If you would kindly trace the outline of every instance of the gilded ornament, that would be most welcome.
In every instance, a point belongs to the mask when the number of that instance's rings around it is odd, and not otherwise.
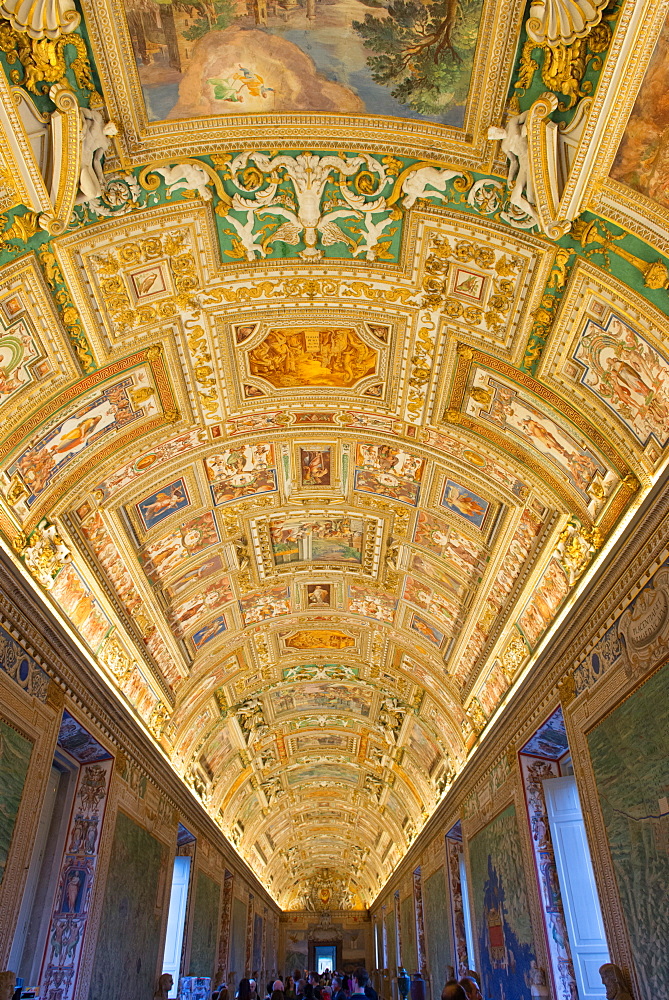
[[[560,45],[567,46],[589,34],[592,29],[601,22],[603,12],[610,0],[535,0],[530,6],[530,16],[526,23],[527,35],[538,45],[544,44],[554,47]]]
[[[8,19],[17,32],[25,33],[32,39],[38,40],[46,38],[54,40],[65,34],[69,34],[77,28],[81,19],[72,0],[41,0],[37,3],[32,0],[1,0],[0,5],[0,15]]]
[[[9,506],[14,507],[26,497],[30,495],[30,491],[25,485],[18,472],[12,476],[9,487],[6,494],[6,499]]]
[[[567,707],[576,697],[576,687],[574,673],[569,673],[560,680],[557,687],[559,699],[563,707]]]
[[[20,551],[22,557],[27,568],[40,585],[49,591],[53,585],[57,574],[71,557],[70,551],[60,535],[56,526],[44,520],[37,527]]]

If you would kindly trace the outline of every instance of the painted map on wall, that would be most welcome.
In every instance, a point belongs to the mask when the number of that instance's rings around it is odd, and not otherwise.
[[[218,921],[220,894],[220,885],[201,871],[198,871],[196,886],[193,925],[192,931],[189,976],[202,977],[214,977],[218,938]]]
[[[232,923],[230,953],[230,961],[229,978],[236,977],[237,981],[244,974],[245,968],[247,905],[238,898],[234,896],[232,906]]]
[[[669,1000],[669,954],[665,945],[669,934],[669,807],[667,800],[669,785],[669,666],[665,666],[596,727],[587,737],[621,902],[633,951],[641,994],[659,1000]]]
[[[396,938],[395,915],[392,909],[386,914],[385,921],[387,939],[388,959],[388,969],[395,973],[397,960],[396,951]]]
[[[32,750],[32,743],[0,720],[0,885],[3,879],[17,815],[20,804]]]
[[[98,939],[89,994],[90,1000],[119,1000],[123,997],[152,996],[156,985],[158,956],[161,944],[162,900],[159,896],[163,890],[168,861],[168,848],[126,815],[118,811],[100,926],[105,930]]]
[[[484,994],[499,997],[512,997],[516,1000],[530,1000],[530,991],[526,978],[532,961],[536,959],[530,918],[526,884],[515,807],[510,805],[469,841],[469,850],[475,917],[475,931],[478,941]]]
[[[125,0],[124,7],[149,120],[249,113],[322,112],[392,115],[462,126],[484,0],[435,0],[434,4],[418,0],[243,0]]]
[[[401,931],[401,953],[402,964],[409,973],[413,973],[417,971],[417,964],[414,909],[413,896],[409,896],[401,901],[400,909]]]
[[[443,866],[423,881],[423,905],[428,961],[432,982],[432,996],[438,997],[447,979],[446,970],[447,965],[453,964],[450,928],[451,924],[446,887],[445,872]]]
[[[667,18],[655,48],[610,174],[614,179],[655,200],[665,207],[669,207],[669,107],[666,100],[668,78],[669,40],[669,18]]]

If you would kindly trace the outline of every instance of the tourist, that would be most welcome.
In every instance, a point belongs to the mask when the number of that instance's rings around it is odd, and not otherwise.
[[[366,995],[364,991],[365,986],[368,984],[368,974],[364,968],[357,968],[350,978],[351,989],[350,1000],[354,998],[362,998],[362,1000],[366,1000]]]
[[[442,991],[441,1000],[467,1000],[467,995],[463,987],[459,984],[457,980],[453,979],[446,983]]]
[[[477,980],[472,975],[466,975],[460,979],[459,983],[463,988],[467,996],[468,1000],[484,1000]]]

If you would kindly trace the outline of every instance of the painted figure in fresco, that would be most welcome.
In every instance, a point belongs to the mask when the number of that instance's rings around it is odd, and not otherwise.
[[[329,606],[329,590],[325,588],[320,584],[316,584],[313,590],[309,594],[308,600],[311,606]]]
[[[97,765],[91,765],[86,768],[79,789],[79,796],[82,808],[94,812],[98,812],[98,807],[105,795],[106,787],[106,773],[105,769]]]
[[[69,912],[76,912],[77,908],[77,899],[82,880],[81,872],[75,871],[69,877],[66,888],[66,894],[67,904]]]
[[[158,515],[175,508],[187,500],[183,486],[173,485],[166,491],[162,491],[155,494],[155,500],[150,504],[141,507],[144,518],[147,523],[155,519]]]
[[[453,507],[467,517],[480,516],[485,513],[486,508],[479,503],[474,497],[454,486],[449,486],[445,493],[444,499],[448,506]]]

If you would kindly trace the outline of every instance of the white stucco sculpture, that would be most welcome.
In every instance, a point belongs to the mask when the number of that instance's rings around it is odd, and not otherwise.
[[[102,196],[107,187],[103,172],[103,159],[110,145],[110,137],[117,134],[116,125],[112,122],[105,122],[101,113],[95,109],[80,107],[81,131],[81,160],[78,202],[92,201]]]
[[[488,130],[488,139],[501,140],[501,147],[507,158],[508,164],[507,186],[510,190],[510,204],[523,213],[538,221],[535,209],[535,198],[529,163],[528,143],[526,125],[527,111],[509,118],[505,128],[492,125]]]

